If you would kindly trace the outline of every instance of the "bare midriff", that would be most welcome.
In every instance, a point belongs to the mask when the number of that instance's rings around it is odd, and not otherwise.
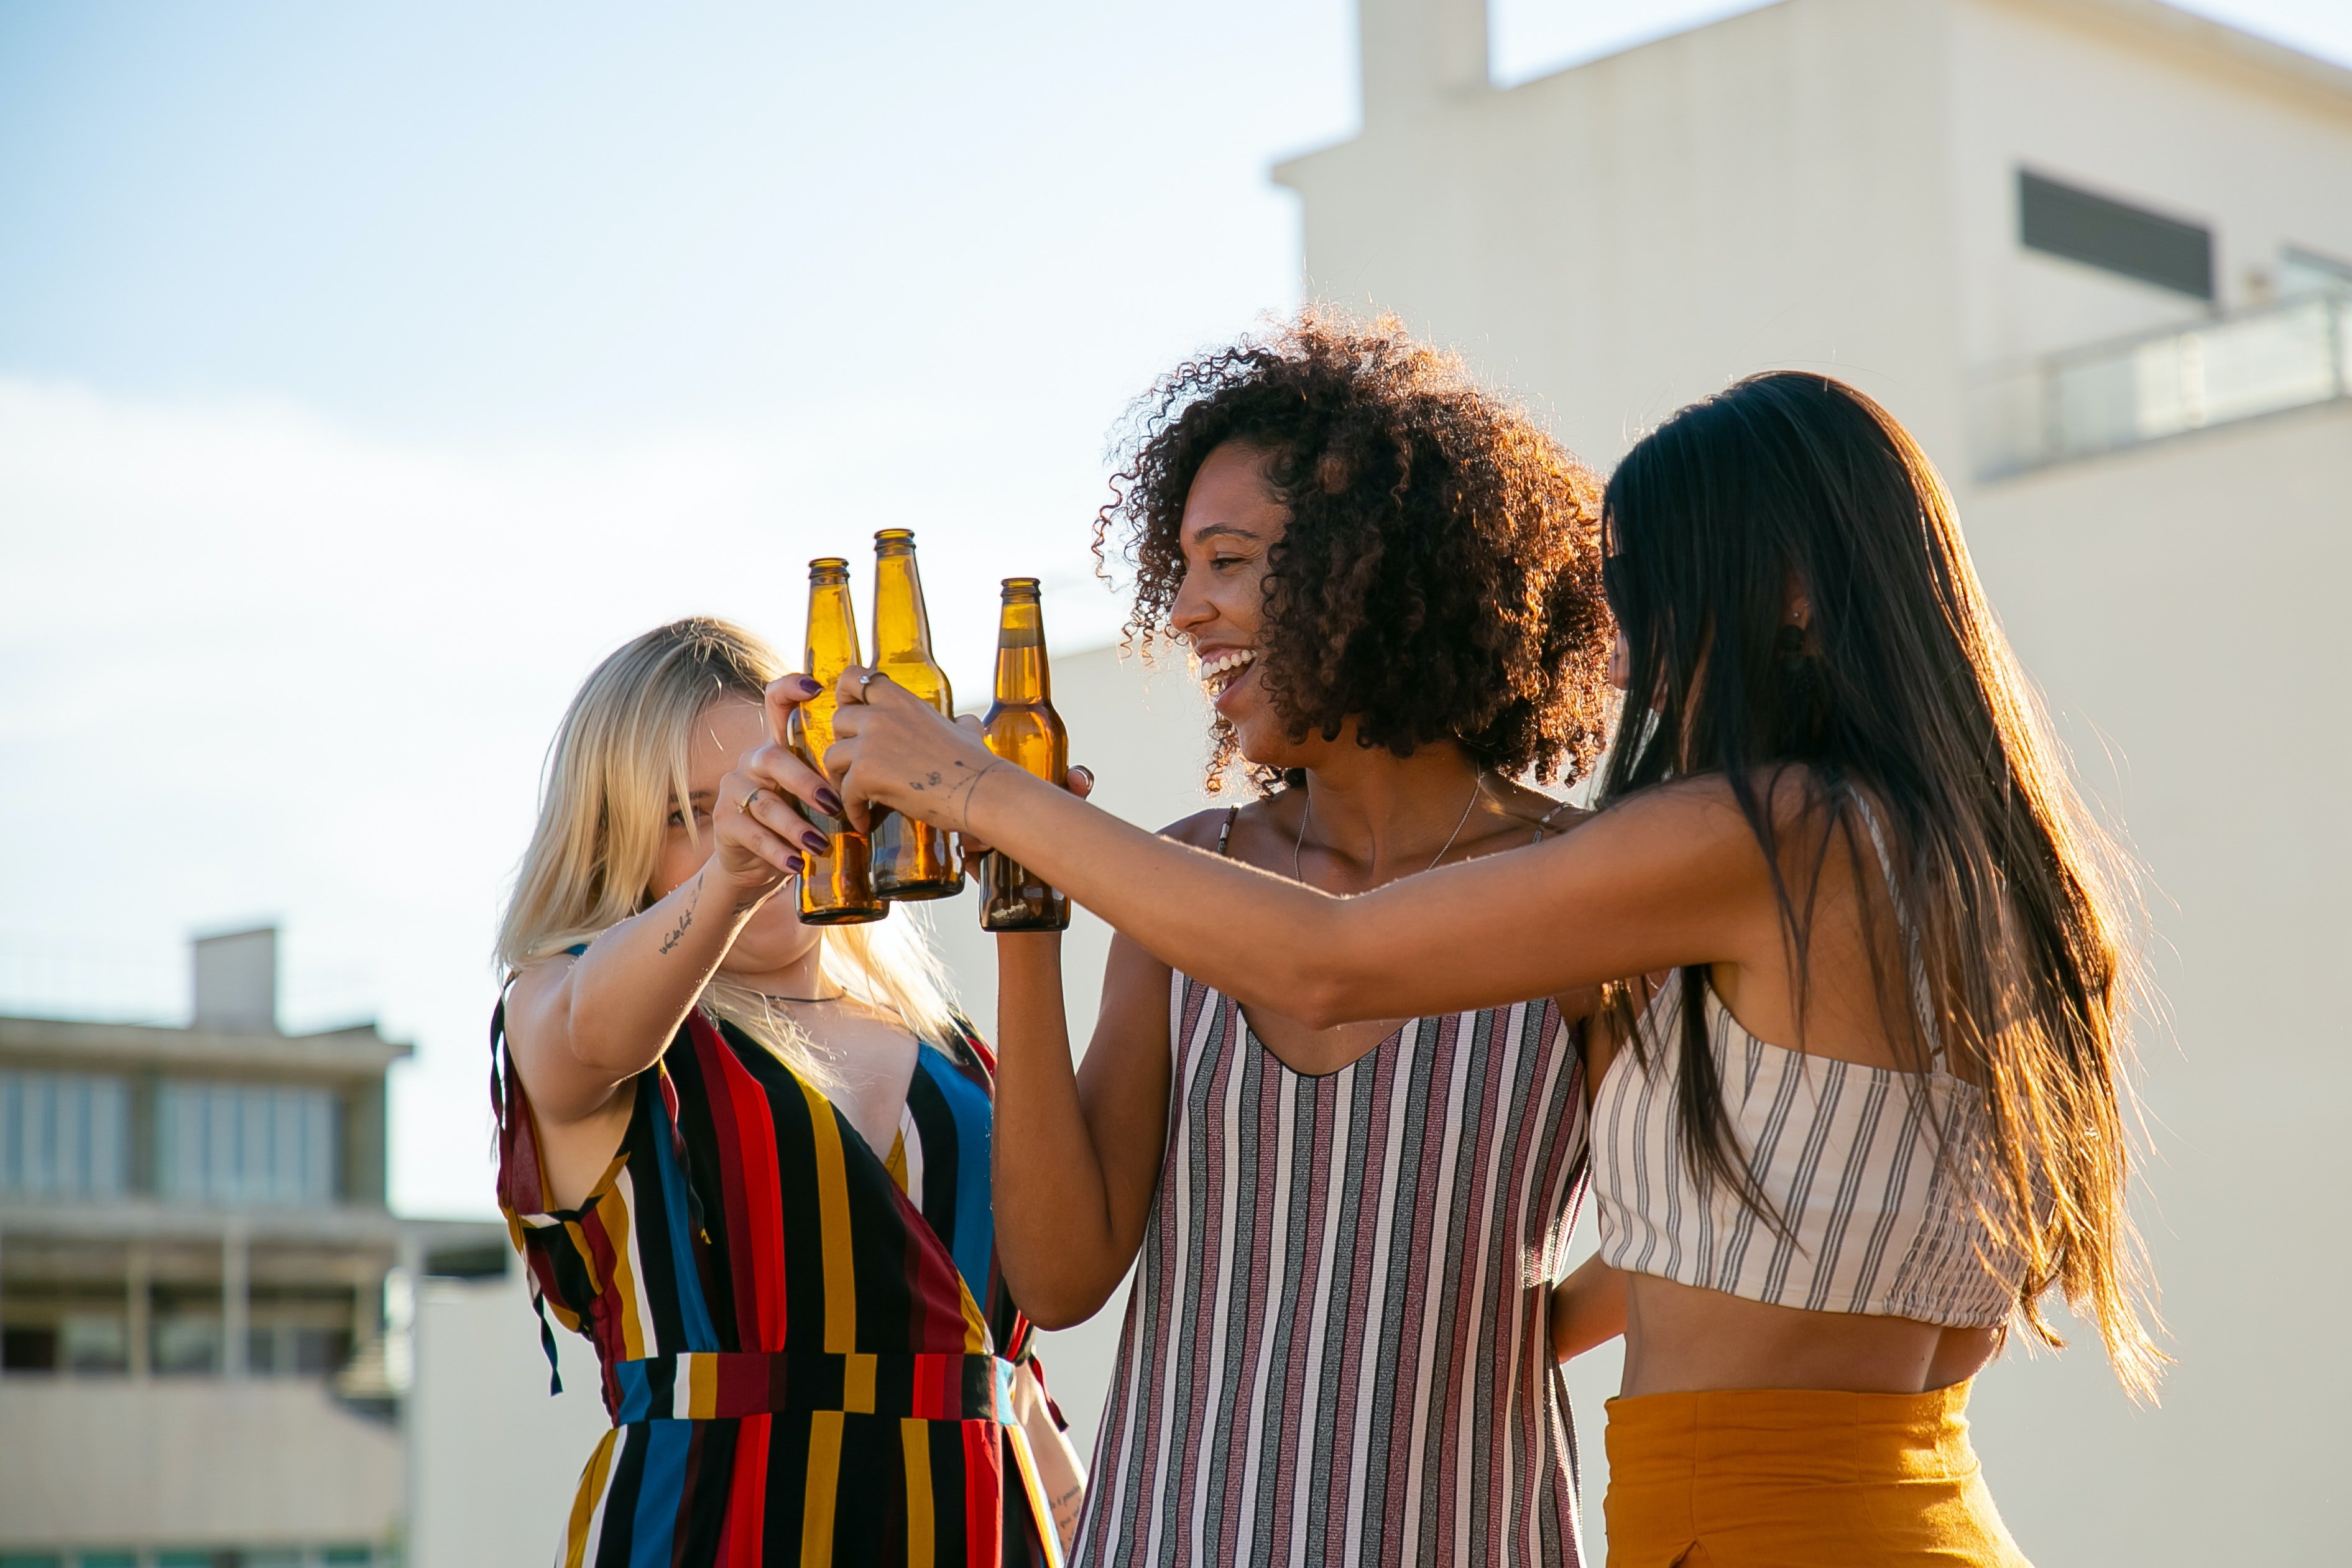
[[[1901,1318],[1818,1311],[1758,1302],[1647,1275],[1628,1274],[1622,1395],[1761,1388],[1912,1394],[1948,1386],[1974,1376],[2000,1347],[2000,1329],[1945,1326]]]

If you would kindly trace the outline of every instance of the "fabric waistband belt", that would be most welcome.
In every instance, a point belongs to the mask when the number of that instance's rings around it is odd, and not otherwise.
[[[614,1425],[665,1419],[726,1419],[768,1414],[836,1412],[943,1420],[1015,1421],[1010,1395],[1014,1363],[991,1354],[778,1352],[673,1353],[612,1363]]]

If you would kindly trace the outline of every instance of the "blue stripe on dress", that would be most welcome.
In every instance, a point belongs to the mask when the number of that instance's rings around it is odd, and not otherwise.
[[[614,1363],[612,1369],[618,1393],[617,1405],[614,1418],[615,1426],[651,1419],[652,1401],[646,1362],[632,1360]]]
[[[686,1466],[697,1423],[657,1419],[637,1429],[645,1433],[646,1451],[632,1534],[631,1568],[672,1568],[674,1533],[681,1503],[685,1497]]]
[[[975,1300],[987,1298],[992,1240],[992,1205],[990,1160],[992,1113],[986,1092],[969,1079],[934,1047],[925,1044],[919,1058],[949,1108],[956,1128],[957,1161],[954,1235],[949,1240],[950,1249]]]
[[[668,1237],[679,1312],[687,1344],[680,1348],[691,1352],[715,1352],[720,1348],[704,1297],[699,1274],[692,1251],[690,1207],[684,1177],[677,1158],[677,1127],[665,1117],[666,1125],[656,1130],[649,1141],[653,1144],[662,1197],[664,1228]]]

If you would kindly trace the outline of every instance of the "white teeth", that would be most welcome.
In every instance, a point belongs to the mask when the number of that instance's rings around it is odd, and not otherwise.
[[[1213,659],[1202,662],[1198,667],[1197,677],[1214,695],[1235,678],[1241,669],[1257,657],[1254,649],[1240,649],[1221,655]]]

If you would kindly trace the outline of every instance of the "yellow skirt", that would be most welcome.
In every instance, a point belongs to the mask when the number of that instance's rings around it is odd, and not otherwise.
[[[1964,1417],[1968,1383],[1916,1395],[1821,1391],[1738,1390],[1622,1397],[1608,1402],[1605,1444],[1611,1470],[1604,1505],[1611,1568],[1828,1568],[1841,1564],[1935,1564],[1941,1568],[2030,1568],[2001,1521],[1983,1482]]]

